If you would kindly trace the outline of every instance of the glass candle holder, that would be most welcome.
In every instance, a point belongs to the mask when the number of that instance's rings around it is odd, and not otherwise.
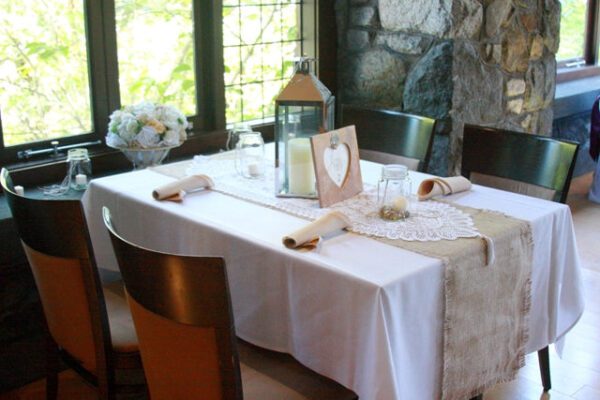
[[[378,204],[380,217],[387,220],[403,220],[409,216],[410,201],[412,190],[412,185],[408,174],[408,170],[406,166],[397,164],[385,165],[382,169],[382,175],[378,185]]]
[[[244,178],[255,179],[262,177],[264,175],[265,167],[265,151],[263,138],[259,132],[248,132],[240,134],[236,152],[236,166],[238,171]]]
[[[79,148],[75,149],[70,149],[67,156],[68,172],[68,180],[72,189],[81,191],[86,189],[88,185],[88,182],[92,175],[92,166],[91,161],[88,155],[88,150],[83,148]]]

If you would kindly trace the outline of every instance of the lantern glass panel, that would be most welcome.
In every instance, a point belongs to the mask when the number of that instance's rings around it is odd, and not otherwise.
[[[277,195],[316,198],[316,183],[310,143],[310,136],[320,133],[323,123],[322,118],[323,114],[322,103],[298,105],[298,101],[288,104],[282,102],[277,104],[276,114],[277,118],[276,134],[276,141],[279,166],[277,174],[278,182],[276,189]]]

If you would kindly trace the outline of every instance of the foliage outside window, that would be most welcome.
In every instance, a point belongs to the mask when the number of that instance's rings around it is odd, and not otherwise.
[[[92,131],[92,124],[84,14],[82,2],[58,0],[28,2],[1,0],[0,5],[0,78],[1,82],[0,99],[4,145],[9,146]]]
[[[148,100],[171,105],[188,115],[196,115],[196,99],[194,66],[193,7],[192,0],[116,0],[115,4],[121,104],[136,104],[144,100]]]
[[[274,114],[273,100],[292,73],[292,59],[302,53],[302,0],[223,0],[223,8],[213,9],[214,2],[198,0],[62,0],[25,1],[0,0],[0,78],[2,82],[0,93],[0,148],[31,146],[32,142],[89,134],[98,139],[105,137],[109,114],[120,105],[132,104],[145,100],[172,105],[185,112],[189,119],[207,122],[202,125],[205,130],[223,128],[221,121],[232,122],[265,119]],[[221,38],[208,37],[209,32],[219,32],[221,26],[223,47],[214,48],[209,44],[221,42]],[[210,64],[223,59],[224,76],[214,76],[222,70]],[[225,86],[211,90],[204,89],[224,79]],[[222,117],[207,117],[202,111],[209,109]],[[226,104],[218,104],[219,98],[225,98]],[[202,98],[208,93],[215,98]]]
[[[586,17],[588,0],[561,0],[560,44],[558,52],[556,56],[557,61],[576,60],[581,60],[585,57],[586,23]]]

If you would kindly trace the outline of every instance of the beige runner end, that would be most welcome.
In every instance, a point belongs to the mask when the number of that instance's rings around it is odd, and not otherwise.
[[[519,368],[524,365],[525,347],[528,336],[528,318],[531,301],[531,280],[533,241],[529,223],[498,213],[453,205],[470,214],[483,237],[489,237],[495,248],[495,263],[488,265],[489,243],[481,238],[465,238],[452,241],[426,242],[411,242],[399,240],[377,239],[398,247],[440,259],[444,262],[445,312],[444,320],[442,398],[446,400],[468,399],[482,393],[496,384],[513,379]]]

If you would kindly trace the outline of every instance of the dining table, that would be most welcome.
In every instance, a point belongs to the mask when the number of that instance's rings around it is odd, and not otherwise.
[[[118,272],[118,267],[102,217],[102,207],[109,207],[117,232],[135,244],[160,251],[197,256],[219,256],[225,259],[237,336],[260,347],[291,354],[301,363],[355,391],[361,399],[441,399],[444,304],[444,264],[440,259],[388,244],[366,235],[343,231],[327,236],[313,252],[288,249],[282,243],[282,237],[306,225],[307,219],[289,212],[215,190],[202,190],[186,194],[182,202],[158,201],[152,196],[153,189],[177,179],[156,169],[147,168],[91,180],[82,200],[97,263],[102,268]],[[576,324],[584,309],[580,266],[570,209],[567,205],[473,184],[470,190],[443,197],[444,201],[458,206],[495,211],[529,223],[533,240],[531,276],[531,306],[527,321],[528,335],[525,346],[527,354],[556,343],[564,346],[567,332]],[[361,160],[361,175],[365,184],[376,185],[381,175],[381,164]],[[432,176],[412,170],[409,174],[414,191],[421,181]],[[182,167],[194,162],[188,160],[180,163]]]

